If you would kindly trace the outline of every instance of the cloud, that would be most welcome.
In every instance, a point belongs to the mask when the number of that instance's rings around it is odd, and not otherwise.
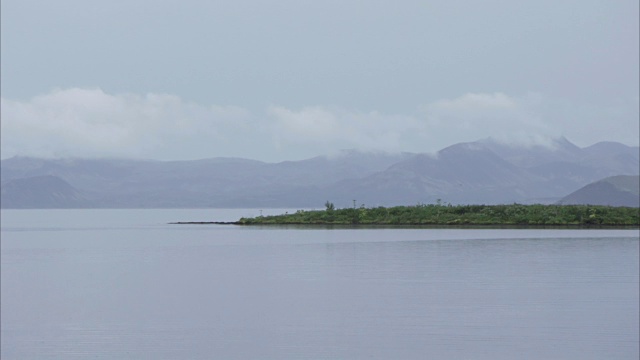
[[[292,144],[303,144],[324,147],[328,150],[335,149],[355,148],[365,150],[400,151],[403,147],[403,138],[408,134],[423,130],[424,124],[414,117],[402,115],[386,115],[376,111],[366,112],[351,111],[342,109],[333,109],[321,107],[306,107],[300,110],[293,110],[278,106],[272,106],[267,110],[273,121],[274,138],[276,143],[280,147]]]
[[[550,144],[552,139],[564,135],[582,147],[603,140],[622,141],[631,145],[638,145],[637,98],[617,103],[608,108],[577,106],[549,99],[539,94],[513,96],[503,93],[469,93],[453,99],[443,99],[426,104],[409,114],[387,114],[376,111],[363,111],[333,107],[311,106],[296,109],[277,105],[270,106],[257,114],[240,107],[215,105],[208,106],[186,101],[175,95],[161,94],[109,94],[99,89],[59,89],[26,101],[2,98],[1,147],[2,159],[16,155],[46,157],[132,157],[168,160],[231,156],[273,161],[300,159],[347,149],[383,151],[435,152],[454,143],[473,141],[488,137],[507,143],[525,145]]]
[[[632,146],[638,146],[640,138],[640,107],[638,96],[613,99],[606,104],[582,103],[565,103],[557,101],[545,103],[540,112],[547,121],[562,129],[563,134],[580,146],[587,146],[603,140],[620,142]]]
[[[491,137],[502,142],[521,145],[548,144],[550,139],[561,136],[562,132],[560,128],[545,122],[540,115],[540,106],[544,102],[542,96],[533,93],[522,97],[509,96],[503,93],[470,93],[454,99],[443,99],[426,105],[421,108],[426,118],[430,133],[441,138],[451,139],[455,138],[459,141],[472,141],[480,138]]]
[[[421,107],[430,133],[435,135],[428,138],[445,139],[451,143],[465,141],[472,141],[489,136],[504,143],[522,145],[551,145],[552,139],[564,136],[579,146],[588,146],[600,141],[616,141],[633,146],[638,145],[640,127],[639,116],[638,97],[616,99],[607,106],[591,104],[568,102],[564,99],[550,98],[541,94],[531,93],[521,96],[512,96],[502,93],[470,93],[454,99],[445,99],[433,102]]]
[[[134,94],[110,95],[99,89],[86,89],[72,88],[63,90],[55,90],[48,94],[35,97],[28,101],[16,101],[2,98],[2,158],[18,155],[53,157],[73,156],[78,157],[106,156],[127,157],[154,157],[160,152],[166,156],[186,154],[198,148],[205,148],[217,143],[225,142],[227,136],[243,131],[250,114],[241,108],[220,106],[203,106],[183,101],[177,96],[161,94],[149,94],[142,96]]]
[[[510,96],[503,93],[469,93],[454,99],[443,99],[421,106],[417,112],[411,115],[385,114],[376,111],[362,112],[316,106],[295,110],[279,106],[272,106],[267,110],[273,121],[273,132],[277,146],[284,147],[296,145],[309,147],[314,146],[326,153],[332,149],[354,148],[368,150],[426,152],[435,152],[454,143],[474,141],[484,138],[491,137],[500,142],[525,146],[536,145],[551,145],[553,139],[563,135],[563,128],[554,123],[545,122],[542,113],[546,99],[542,96],[534,93],[519,97]]]

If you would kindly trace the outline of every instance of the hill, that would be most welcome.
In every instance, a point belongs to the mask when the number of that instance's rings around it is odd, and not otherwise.
[[[74,208],[89,207],[91,204],[77,189],[58,177],[49,175],[17,179],[9,181],[1,186],[1,193],[0,202],[3,208]]]
[[[640,176],[612,176],[587,185],[563,198],[557,203],[562,204],[583,204],[600,205],[617,206],[640,207]]]

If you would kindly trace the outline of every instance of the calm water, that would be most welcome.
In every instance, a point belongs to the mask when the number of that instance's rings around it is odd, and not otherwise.
[[[259,210],[2,210],[1,243],[1,359],[72,359],[76,358],[145,359],[639,359],[639,236],[637,230],[509,230],[252,228],[228,226],[166,225],[173,221],[235,220],[241,216],[259,216]]]

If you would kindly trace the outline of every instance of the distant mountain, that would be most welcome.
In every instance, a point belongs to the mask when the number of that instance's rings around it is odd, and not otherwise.
[[[393,164],[412,155],[343,151],[330,156],[322,156],[300,161],[287,161],[273,164],[238,158],[217,158],[189,161],[156,161],[109,159],[60,159],[50,160],[22,157],[16,157],[2,161],[2,183],[23,178],[51,175],[62,179],[81,191],[96,207],[117,208],[215,207],[260,207],[317,206],[325,202],[314,195],[318,188],[342,180],[366,176],[385,169]],[[13,202],[8,202],[2,207],[15,207]]]
[[[539,166],[545,164],[557,162],[576,162],[585,156],[583,150],[565,138],[563,137],[553,140],[547,144],[543,144],[524,145],[520,146],[501,143],[491,138],[478,141],[477,143],[486,147],[505,160],[517,166],[528,168]],[[625,145],[619,144],[624,147]]]
[[[73,205],[112,208],[240,207],[321,207],[327,199],[339,207],[353,206],[353,200],[368,206],[431,203],[439,200],[452,203],[554,203],[566,195],[592,182],[613,175],[639,175],[638,148],[605,141],[582,149],[562,137],[545,146],[521,146],[505,145],[490,139],[452,145],[434,154],[396,154],[365,152],[349,150],[299,161],[272,163],[236,158],[217,158],[189,161],[163,161],[108,159],[44,159],[17,157],[1,161],[2,207],[49,207],[55,206],[45,190],[54,186],[52,178],[42,189],[23,186],[21,192],[11,189],[30,178],[51,176],[66,183],[76,193],[68,192],[69,198],[79,201],[60,202],[58,206],[67,207]]]
[[[614,156],[620,154],[627,154],[637,158],[640,150],[639,146],[632,147],[628,146],[615,142],[602,141],[604,142],[599,142],[583,149],[585,153],[591,156]]]
[[[49,175],[18,179],[9,181],[1,186],[1,193],[0,202],[3,208],[70,208],[89,207],[91,204],[79,191],[63,180],[58,177]]]
[[[640,147],[630,147],[619,143],[611,142],[599,142],[584,149],[585,156],[580,160],[581,164],[586,164],[597,165],[603,170],[600,174],[604,177],[620,174],[621,175],[637,175],[640,167]]]
[[[388,169],[365,178],[346,181],[337,184],[328,193],[340,194],[337,198],[344,198],[350,195],[369,205],[386,205],[419,203],[433,203],[438,199],[455,204],[464,203],[553,203],[565,195],[589,183],[607,176],[622,174],[638,174],[638,158],[635,149],[615,142],[617,149],[607,143],[606,151],[599,153],[593,147],[587,153],[562,137],[549,146],[520,147],[501,144],[491,139],[453,145],[442,150],[433,156],[421,154],[395,164]]]
[[[409,204],[421,202],[430,203],[441,199],[452,203],[467,202],[482,203],[511,202],[523,198],[518,193],[519,189],[525,190],[531,181],[527,172],[501,158],[481,143],[462,143],[445,148],[434,156],[423,154],[416,155],[406,160],[397,163],[385,170],[361,179],[346,180],[334,185],[329,193],[341,194],[340,198],[351,197],[371,206],[378,205]]]
[[[640,207],[640,176],[612,176],[587,185],[563,198],[557,203],[562,204],[568,204],[575,205],[579,204]]]

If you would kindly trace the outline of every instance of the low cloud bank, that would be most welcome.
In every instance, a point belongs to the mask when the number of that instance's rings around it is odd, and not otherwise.
[[[433,152],[456,142],[471,141],[490,136],[500,141],[526,145],[549,143],[549,139],[563,135],[583,146],[601,140],[612,140],[637,145],[638,122],[633,109],[635,99],[584,117],[570,116],[566,106],[564,114],[554,112],[559,107],[549,106],[552,102],[537,93],[516,97],[501,93],[470,93],[454,99],[443,99],[423,105],[411,114],[384,114],[374,110],[367,112],[318,106],[295,109],[274,105],[259,113],[233,106],[195,104],[169,94],[109,94],[99,89],[60,89],[23,101],[2,98],[2,159],[17,155],[45,157],[129,157],[163,159],[191,159],[221,156],[236,156],[272,161],[302,158],[349,148],[376,151],[390,151]],[[609,121],[593,117],[608,117]]]
[[[249,113],[238,107],[212,106],[208,107],[183,101],[177,96],[162,94],[148,94],[143,96],[135,94],[124,94],[110,95],[99,89],[75,89],[55,90],[48,94],[35,97],[25,102],[2,99],[2,158],[17,155],[52,157],[77,156],[82,157],[105,156],[128,157],[153,157],[156,152],[181,154],[188,157],[193,149],[190,143],[193,139],[215,143],[223,140],[230,135],[242,131]]]

